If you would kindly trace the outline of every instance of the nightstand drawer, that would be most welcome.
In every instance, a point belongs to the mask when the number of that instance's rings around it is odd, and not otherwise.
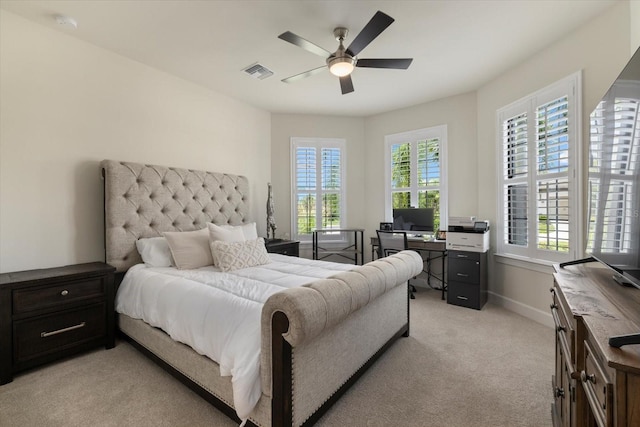
[[[105,287],[104,280],[99,277],[95,278],[73,281],[66,281],[59,284],[49,285],[45,287],[13,290],[13,314],[20,314],[26,312],[54,307],[105,295]]]
[[[298,257],[298,244],[297,243],[293,244],[282,245],[279,247],[277,249],[274,253],[278,253],[284,255],[294,256]]]
[[[265,247],[269,253],[275,253],[285,255],[299,257],[299,241],[295,241],[287,240],[275,239],[277,240],[265,240]]]
[[[26,361],[32,358],[80,344],[85,341],[105,337],[106,331],[106,326],[105,322],[106,310],[105,304],[97,304],[90,306],[26,320],[14,322],[14,362],[18,363]]]

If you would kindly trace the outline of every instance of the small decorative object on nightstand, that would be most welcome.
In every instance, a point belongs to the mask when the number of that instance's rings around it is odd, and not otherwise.
[[[299,241],[288,240],[282,239],[265,239],[265,244],[266,248],[269,253],[276,253],[284,255],[299,257]]]
[[[113,349],[115,342],[114,279],[114,267],[100,262],[53,268],[0,274],[0,385],[12,382],[14,373],[63,357],[98,346]]]
[[[269,240],[269,234],[271,234],[271,239],[275,241],[275,232],[277,228],[275,221],[274,214],[275,211],[272,191],[272,187],[271,183],[268,183],[268,191],[267,210],[266,208],[267,214],[267,237]]]

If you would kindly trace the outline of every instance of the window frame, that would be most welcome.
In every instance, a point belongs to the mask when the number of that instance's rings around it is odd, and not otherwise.
[[[316,195],[316,200],[321,200],[322,196],[325,192],[322,188],[322,177],[321,156],[318,152],[325,148],[338,148],[340,151],[340,188],[337,192],[340,198],[340,228],[346,228],[347,209],[346,205],[347,197],[346,185],[347,179],[346,175],[347,151],[346,139],[342,138],[298,137],[291,137],[290,142],[290,154],[291,162],[290,166],[291,180],[291,193],[292,197],[291,204],[291,235],[293,240],[298,240],[302,243],[312,243],[312,233],[305,235],[298,234],[297,200],[298,191],[296,167],[297,163],[297,149],[305,147],[308,148],[314,148],[317,150],[316,161],[316,188],[314,191]],[[317,204],[316,209],[316,224],[322,224],[321,210],[321,204]],[[341,233],[336,233],[336,242],[344,239]],[[334,189],[325,193],[337,193]]]
[[[585,249],[583,232],[584,218],[582,180],[582,84],[581,72],[578,71],[548,86],[522,98],[496,111],[497,168],[496,181],[497,196],[496,217],[496,253],[501,256],[550,265],[549,264],[583,258]],[[538,108],[564,96],[567,96],[568,108],[568,165],[566,174],[562,173],[538,174],[538,151],[536,143],[537,113]],[[562,252],[538,248],[538,197],[537,184],[547,179],[562,179],[566,177],[568,184],[568,217],[569,252]],[[526,179],[508,181],[505,177],[504,166],[507,161],[504,146],[503,126],[504,122],[522,113],[527,113],[527,175]],[[509,182],[518,183],[526,183],[528,200],[527,213],[527,245],[524,247],[507,243],[506,238],[508,233],[504,211],[506,206],[505,187]]]
[[[418,141],[439,138],[440,142],[439,147],[439,157],[440,183],[437,187],[433,186],[418,187],[418,179],[412,179],[410,187],[407,187],[411,194],[411,207],[418,207],[418,192],[426,188],[427,191],[437,189],[440,194],[440,210],[439,208],[440,219],[439,230],[447,230],[448,210],[447,147],[447,125],[445,124],[388,135],[385,136],[385,162],[384,166],[385,176],[385,222],[393,222],[393,217],[392,208],[393,203],[391,182],[392,168],[392,146],[396,144],[411,143],[411,150],[410,167],[412,177],[417,178],[418,149],[417,144]]]

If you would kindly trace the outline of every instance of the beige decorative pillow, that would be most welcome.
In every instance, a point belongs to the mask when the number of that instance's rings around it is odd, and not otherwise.
[[[215,265],[224,272],[271,263],[270,259],[265,247],[264,238],[257,238],[259,239],[236,242],[213,241],[210,243],[211,251]]]
[[[178,232],[164,232],[163,234],[167,241],[177,269],[193,269],[202,267],[212,265],[213,261],[209,244],[209,233],[208,229],[204,228],[196,231]]]

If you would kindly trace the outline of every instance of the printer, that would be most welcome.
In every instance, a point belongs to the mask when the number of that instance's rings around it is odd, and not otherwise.
[[[449,217],[448,228],[446,243],[447,250],[453,250],[477,252],[485,252],[489,250],[489,236],[490,225],[488,220],[479,220],[473,216],[468,217]]]

